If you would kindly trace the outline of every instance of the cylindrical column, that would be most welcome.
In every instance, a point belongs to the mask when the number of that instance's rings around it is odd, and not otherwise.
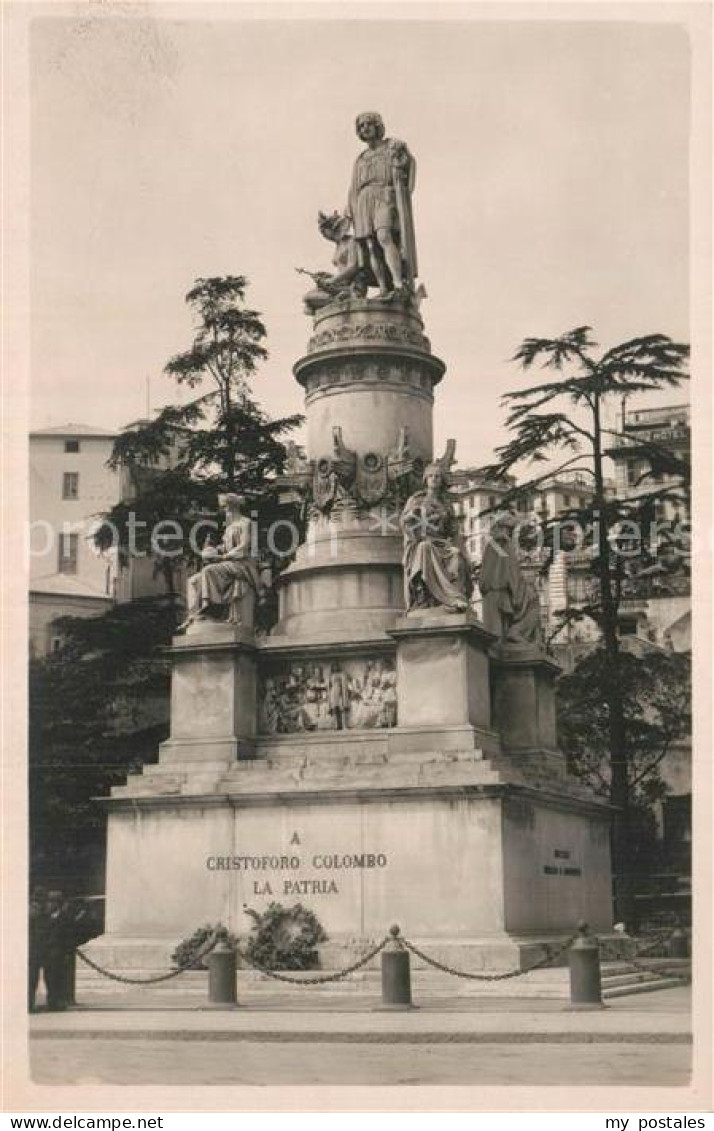
[[[570,990],[571,1007],[575,1009],[588,1009],[603,1008],[601,985],[599,946],[597,939],[589,933],[588,926],[584,921],[578,924],[578,935],[569,950]]]
[[[381,955],[382,1009],[397,1010],[413,1009],[411,990],[410,955],[399,938],[400,928],[394,924],[390,929],[393,939],[383,950]]]
[[[312,461],[332,457],[334,428],[342,428],[344,445],[363,459],[369,453],[385,457],[397,446],[404,428],[411,457],[428,463],[433,457],[433,390],[445,372],[443,361],[433,356],[419,313],[412,304],[396,302],[376,307],[373,301],[354,300],[328,305],[316,314],[307,354],[296,361],[293,374],[305,390],[307,454]]]
[[[236,953],[223,936],[206,959],[209,975],[208,989],[209,993],[209,1003],[229,1007],[237,1006],[236,970]]]
[[[305,392],[306,462],[302,470],[302,488],[314,504],[307,535],[293,562],[280,576],[280,618],[275,635],[297,636],[327,633],[384,633],[404,612],[402,540],[398,519],[406,498],[421,487],[424,467],[433,459],[433,390],[445,373],[444,363],[433,355],[415,300],[396,296],[387,303],[356,297],[328,303],[314,313],[314,330],[306,354],[295,363],[293,373]]]

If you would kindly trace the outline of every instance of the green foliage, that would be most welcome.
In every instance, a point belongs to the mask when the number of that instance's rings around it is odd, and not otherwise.
[[[164,372],[180,385],[207,389],[186,405],[167,404],[151,422],[142,422],[123,432],[116,440],[109,465],[123,469],[127,488],[123,499],[105,516],[109,524],[97,529],[96,540],[102,549],[111,544],[117,530],[121,553],[151,554],[166,579],[168,593],[175,591],[175,567],[181,562],[193,563],[210,529],[217,535],[218,496],[227,491],[238,491],[246,498],[247,508],[256,523],[265,563],[276,573],[287,564],[290,542],[268,549],[265,533],[277,520],[284,519],[301,526],[298,506],[280,501],[277,478],[283,470],[287,452],[283,441],[303,419],[298,415],[271,420],[253,397],[248,384],[268,354],[263,343],[267,333],[258,312],[245,307],[246,278],[239,276],[199,279],[185,298],[195,317],[194,337],[189,349],[171,358]]]
[[[125,565],[130,555],[150,555],[166,582],[166,598],[123,605],[96,619],[65,618],[58,626],[66,642],[60,652],[33,664],[30,677],[31,745],[30,771],[33,869],[38,875],[66,876],[92,861],[96,888],[100,883],[105,814],[94,799],[156,757],[158,744],[168,733],[169,663],[160,648],[169,643],[178,622],[176,566],[194,557],[210,531],[218,540],[217,496],[227,490],[241,490],[259,528],[259,536],[277,517],[294,517],[280,507],[276,483],[287,453],[281,439],[302,421],[299,415],[272,421],[250,394],[248,383],[267,354],[264,344],[266,332],[258,313],[245,307],[246,280],[241,276],[199,279],[186,297],[196,320],[191,346],[168,362],[164,372],[179,384],[208,387],[186,405],[167,404],[154,419],[125,430],[116,440],[110,464],[123,473],[123,498],[105,517],[118,532],[120,560]],[[114,533],[110,526],[98,527],[95,541],[103,550],[113,543]],[[265,628],[275,613],[267,602],[257,610],[258,624]],[[265,561],[276,572],[287,560],[279,557]]]
[[[590,327],[584,326],[553,339],[527,338],[516,351],[514,358],[527,371],[539,361],[542,367],[554,369],[561,375],[555,380],[506,393],[502,399],[509,412],[506,423],[513,439],[496,450],[500,461],[484,470],[486,474],[503,478],[520,461],[540,462],[548,458],[548,452],[575,451],[576,455],[547,475],[566,467],[596,476],[598,472],[594,464],[602,454],[601,443],[609,438],[623,439],[623,434],[603,427],[600,417],[601,406],[608,398],[673,387],[688,378],[685,368],[690,348],[661,334],[648,335],[622,343],[596,356],[597,343],[591,338]],[[651,456],[684,473],[686,468],[667,449],[650,442]],[[513,496],[528,490],[534,483],[530,481],[516,488]],[[582,421],[574,418],[574,410],[583,416]],[[536,411],[550,405],[548,412]]]
[[[299,903],[287,908],[276,902],[271,902],[262,914],[252,909],[244,908],[253,921],[251,932],[246,945],[246,953],[257,965],[273,970],[304,970],[316,968],[318,962],[317,945],[327,940],[327,935],[315,914]]]
[[[94,871],[94,890],[100,883],[105,817],[95,798],[107,795],[111,786],[124,783],[128,772],[138,772],[145,762],[155,761],[158,745],[168,734],[169,663],[161,648],[169,643],[177,622],[175,604],[165,598],[120,605],[98,618],[64,618],[56,623],[64,642],[60,650],[30,664],[29,770],[31,849],[31,867],[35,878],[63,877],[69,887],[76,887],[83,873]]]
[[[624,705],[625,734],[628,752],[628,782],[631,804],[645,808],[664,796],[666,789],[661,773],[662,762],[676,744],[688,738],[691,727],[691,659],[689,654],[654,650],[639,656],[623,650],[619,657],[619,675]],[[611,784],[606,677],[607,657],[600,647],[585,655],[572,672],[561,677],[557,685],[558,734],[561,747],[566,755],[570,771],[598,793],[608,797]]]
[[[650,440],[642,446],[653,468],[630,499],[612,497],[606,488],[604,462],[608,447],[627,442],[627,434],[603,426],[603,409],[609,398],[672,387],[685,380],[689,347],[656,333],[633,339],[600,352],[588,326],[579,327],[556,338],[526,338],[513,357],[527,371],[537,364],[557,372],[557,379],[504,394],[503,402],[509,410],[506,423],[512,438],[498,449],[499,462],[484,469],[484,476],[505,480],[514,467],[522,463],[549,463],[548,469],[511,487],[499,505],[507,507],[528,494],[541,482],[565,470],[592,477],[593,493],[590,503],[536,521],[546,549],[570,549],[569,532],[578,531],[579,548],[589,552],[594,583],[586,600],[563,616],[558,631],[568,622],[591,618],[613,650],[618,623],[618,608],[635,556],[650,570],[654,566],[670,573],[676,522],[669,533],[661,522],[657,526],[657,545],[650,544],[648,534],[664,500],[687,507],[689,499],[689,468],[683,460]],[[631,531],[635,523],[645,537],[633,554],[622,554],[622,531]],[[551,462],[561,452],[569,457],[554,467]],[[664,484],[655,481],[660,472],[669,476]],[[686,570],[686,553],[678,557]]]
[[[192,387],[200,384],[206,375],[213,376],[222,393],[232,383],[242,381],[255,372],[257,363],[267,358],[267,351],[262,344],[266,331],[258,312],[245,308],[245,293],[248,282],[244,276],[229,277],[199,278],[185,297],[197,320],[196,332],[190,349],[173,357],[166,366],[166,372]]]
[[[627,520],[642,529],[654,508],[666,498],[676,502],[688,500],[688,476],[675,474],[669,483],[648,485],[629,500],[613,499],[607,489],[604,461],[608,447],[627,443],[627,434],[605,426],[604,413],[608,401],[635,394],[672,388],[685,379],[689,347],[660,334],[644,335],[601,352],[588,326],[581,326],[556,338],[527,338],[513,357],[527,371],[537,364],[556,373],[555,379],[507,393],[502,400],[508,411],[509,441],[497,449],[498,463],[484,470],[487,476],[504,479],[519,463],[543,463],[559,454],[568,456],[538,478],[523,481],[509,492],[506,503],[530,493],[537,482],[567,470],[593,477],[592,504],[569,513],[580,529],[588,530],[586,545],[591,553],[594,585],[583,606],[569,610],[561,622],[588,617],[595,622],[607,660],[602,666],[598,697],[585,705],[605,715],[608,794],[615,811],[612,845],[615,870],[624,873],[629,866],[635,827],[631,760],[637,757],[632,719],[628,720],[622,671],[624,663],[619,641],[619,608],[625,576],[625,558],[616,550]],[[540,525],[547,546],[560,534],[564,516],[547,516]],[[634,910],[628,891],[617,899],[617,917],[629,921]],[[672,469],[673,461],[663,448],[658,465]],[[651,443],[649,455],[654,469],[658,464],[657,445]],[[587,710],[580,721],[583,726],[590,726]]]
[[[171,960],[175,967],[184,967],[193,962],[196,955],[200,953],[216,930],[221,930],[224,942],[234,949],[238,946],[238,937],[231,933],[220,924],[206,924],[198,928],[189,936],[181,941],[172,954]],[[207,965],[204,959],[191,968],[198,970],[207,970]]]

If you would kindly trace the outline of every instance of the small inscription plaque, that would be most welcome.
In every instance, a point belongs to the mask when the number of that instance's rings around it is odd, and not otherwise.
[[[573,864],[567,866],[552,864],[545,864],[543,867],[543,873],[547,875],[553,875],[577,877],[582,875],[582,868]],[[555,860],[562,861],[567,861],[571,859],[571,851],[563,849],[553,849],[552,855]]]

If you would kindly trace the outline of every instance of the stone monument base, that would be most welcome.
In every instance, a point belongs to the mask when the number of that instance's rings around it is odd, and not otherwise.
[[[576,786],[526,773],[503,755],[484,757],[481,749],[390,752],[389,745],[400,729],[378,733],[349,731],[327,735],[323,758],[313,741],[294,757],[150,767],[115,792],[110,804],[107,874],[107,933],[88,946],[88,952],[109,969],[166,970],[174,946],[203,924],[221,922],[238,935],[247,935],[251,924],[244,908],[263,910],[274,900],[285,905],[304,904],[316,913],[329,936],[321,955],[327,969],[339,969],[384,936],[392,923],[435,958],[471,970],[525,969],[544,955],[543,944],[571,935],[584,916],[595,931],[609,932],[611,920],[609,873],[609,809]],[[374,739],[387,741],[384,750],[375,750]]]

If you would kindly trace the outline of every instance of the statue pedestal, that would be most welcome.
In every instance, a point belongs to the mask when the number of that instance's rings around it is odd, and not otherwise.
[[[397,642],[397,680],[399,689],[398,726],[411,732],[410,738],[403,741],[418,749],[441,740],[441,749],[447,741],[448,748],[483,749],[492,752],[498,749],[498,737],[492,729],[488,648],[494,639],[471,613],[451,613],[440,608],[411,612],[397,621],[389,633]]]
[[[114,790],[109,802],[106,935],[86,948],[100,963],[147,974],[165,969],[172,949],[201,923],[220,921],[239,934],[250,928],[244,906],[262,910],[273,900],[291,906],[299,901],[316,912],[330,939],[321,956],[328,969],[341,967],[398,921],[405,935],[446,961],[475,971],[526,967],[543,954],[542,945],[568,936],[581,916],[602,932],[610,929],[609,808],[570,780],[554,776],[543,763],[508,752],[500,742],[490,714],[491,635],[470,615],[430,611],[398,619],[389,635],[353,640],[267,638],[256,643],[224,625],[184,638],[173,648],[175,724],[158,763]],[[348,716],[346,729],[269,734],[257,729],[250,681],[296,663],[326,672],[332,663],[363,673],[378,653],[385,668],[396,659],[397,725],[360,728],[361,715]],[[536,657],[515,672],[539,670]]]
[[[445,369],[431,354],[419,316],[408,304],[367,300],[332,304],[318,314],[308,352],[294,367],[305,392],[310,479],[323,512],[279,581],[280,613],[275,631],[263,639],[227,625],[197,625],[173,644],[172,732],[158,760],[109,797],[106,936],[86,947],[112,966],[162,970],[174,946],[206,921],[245,934],[250,925],[243,909],[302,903],[317,914],[330,938],[323,959],[338,968],[384,935],[392,922],[428,951],[471,969],[504,969],[533,962],[541,942],[569,936],[582,916],[598,931],[610,928],[609,807],[565,776],[555,739],[552,685],[557,669],[539,653],[505,650],[472,614],[430,610],[405,614],[399,509],[413,487],[414,470],[432,461],[432,394]]]
[[[264,910],[272,900],[290,906],[300,902],[315,911],[329,935],[329,960],[334,969],[384,935],[392,922],[399,922],[405,935],[446,959],[473,969],[503,969],[532,962],[538,943],[570,935],[581,915],[602,932],[610,929],[609,810],[573,787],[538,784],[512,774],[500,759],[484,759],[479,752],[452,751],[373,756],[348,733],[315,745],[298,759],[239,761],[210,781],[195,768],[187,772],[172,796],[145,776],[115,794],[110,804],[106,936],[87,947],[90,955],[111,947],[113,969],[127,968],[152,940],[159,952],[154,966],[160,970],[174,946],[204,922],[221,922],[243,935],[251,926],[243,907]]]
[[[172,645],[171,722],[170,738],[160,746],[159,766],[167,766],[211,762],[222,765],[241,758],[253,756],[256,733],[256,650],[254,633],[225,623],[200,620],[190,627],[186,635],[175,637]]]
[[[348,639],[355,634],[384,632],[403,611],[402,538],[393,530],[383,531],[380,514],[356,514],[350,510],[328,517],[321,517],[311,523],[306,542],[298,548],[295,560],[278,579],[279,619],[272,636],[303,638],[307,635],[337,633]]]

